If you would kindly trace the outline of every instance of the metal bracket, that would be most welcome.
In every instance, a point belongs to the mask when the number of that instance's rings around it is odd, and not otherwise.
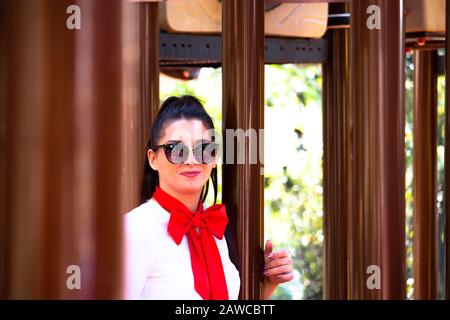
[[[160,66],[206,66],[219,67],[221,64],[221,35],[211,35],[177,34],[160,32]],[[266,37],[265,46],[265,56],[266,64],[278,64],[293,63],[297,64],[306,63],[323,63],[327,61],[328,43],[326,39],[308,39],[272,37]]]

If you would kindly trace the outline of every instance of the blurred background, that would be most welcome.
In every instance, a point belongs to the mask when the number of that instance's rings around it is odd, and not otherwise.
[[[306,65],[283,64],[285,65],[266,65],[265,70],[265,100],[264,183],[264,239],[271,239],[276,246],[288,248],[294,257],[295,277],[293,281],[279,286],[272,299],[323,299],[323,199],[322,176],[323,137],[322,132],[322,67],[316,64]],[[407,297],[412,300],[414,287],[413,268],[413,149],[413,82],[414,66],[412,53],[407,53],[406,58],[406,80],[405,84],[406,100],[406,123],[405,132],[406,154],[406,224],[407,276],[404,280],[407,286]],[[197,70],[198,78],[191,80],[179,80],[162,73],[160,79],[161,101],[171,95],[190,94],[201,98],[214,120],[216,128],[220,130],[222,125],[221,106],[221,68],[202,68]],[[438,207],[438,223],[439,299],[444,297],[443,262],[444,251],[443,246],[444,220],[443,210],[444,142],[445,78],[442,74],[437,80],[438,100],[438,189],[437,199]],[[221,183],[219,183],[219,198],[220,200]]]

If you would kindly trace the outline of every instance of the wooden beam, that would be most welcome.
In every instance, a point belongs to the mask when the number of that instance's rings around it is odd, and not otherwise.
[[[446,299],[450,299],[450,201],[447,199],[450,199],[450,124],[450,86],[446,85],[445,88],[445,141],[444,169],[445,173],[444,190],[444,203],[445,225],[445,267],[444,265],[445,273],[445,295]],[[449,84],[450,82],[450,54],[448,54],[450,51],[450,0],[446,0],[446,5],[446,80],[446,84]]]
[[[223,128],[229,129],[256,130],[257,136],[264,125],[264,0],[223,0],[222,34],[223,92],[222,106],[223,110]],[[227,206],[231,224],[235,229],[238,240],[238,246],[240,261],[241,288],[240,299],[262,299],[262,276],[263,214],[264,196],[262,166],[259,160],[257,164],[250,164],[250,150],[260,146],[251,146],[247,138],[243,150],[245,157],[245,164],[236,164],[236,156],[233,164],[223,164],[223,201]],[[224,160],[230,147],[224,134]]]
[[[130,161],[130,166],[125,167],[123,174],[124,178],[123,191],[127,199],[132,199],[131,202],[125,204],[126,212],[139,205],[141,192],[144,163],[146,159],[146,145],[150,136],[150,130],[151,124],[159,109],[159,43],[158,2],[140,2],[136,3],[129,3],[125,7],[132,19],[124,27],[131,40],[125,45],[128,56],[129,65],[125,79],[129,82],[127,83],[129,98],[136,98],[136,106],[125,109],[123,122],[124,126],[123,135],[124,147],[122,156]]]
[[[349,82],[349,71],[348,56],[349,44],[348,29],[336,29],[328,31],[327,36],[329,52],[328,62],[323,65],[323,117],[324,161],[323,165],[324,207],[323,225],[324,231],[324,299],[347,299],[348,295],[348,238],[349,192],[350,144],[350,123],[348,98]],[[344,9],[345,5],[340,4],[330,9],[335,10]]]
[[[414,232],[413,247],[414,299],[437,299],[438,295],[437,283],[438,279],[437,243],[438,239],[437,230],[438,215],[437,208],[437,50],[414,51],[414,113],[413,144],[414,148],[413,157],[413,171],[414,219],[413,228]]]
[[[0,91],[1,111],[5,116],[0,134],[2,166],[1,190],[0,235],[0,294],[3,299],[116,299],[121,298],[121,242],[123,213],[134,205],[136,196],[124,190],[136,165],[136,156],[125,155],[124,150],[138,150],[126,145],[130,141],[136,144],[143,130],[128,131],[123,119],[140,119],[134,112],[139,112],[139,50],[138,35],[133,23],[138,21],[137,8],[120,0],[28,1],[1,2],[2,16],[0,30],[3,41],[0,47],[1,70],[0,82],[6,87]],[[67,7],[74,4],[81,8],[81,29],[70,30],[66,27]],[[67,286],[67,268],[72,265],[80,266],[81,290],[70,290]]]
[[[350,33],[350,97],[352,129],[351,205],[350,226],[350,299],[404,299],[406,295],[405,284],[405,140],[404,81],[404,45],[403,0],[357,0],[350,3],[351,22]],[[367,9],[368,5],[377,5],[380,9],[381,29],[367,29]],[[380,287],[377,286],[376,276],[380,276]]]

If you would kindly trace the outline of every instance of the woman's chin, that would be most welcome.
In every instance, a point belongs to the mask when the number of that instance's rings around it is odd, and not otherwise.
[[[180,185],[179,187],[185,192],[188,193],[193,193],[201,191],[203,187],[206,182],[204,183],[199,179],[195,179],[197,180],[187,181],[183,181]]]

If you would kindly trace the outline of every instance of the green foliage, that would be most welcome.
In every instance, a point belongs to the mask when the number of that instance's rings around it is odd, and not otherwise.
[[[437,159],[437,166],[438,186],[437,191],[438,213],[438,250],[439,254],[438,267],[439,271],[438,278],[438,296],[443,299],[444,295],[444,265],[443,261],[444,253],[444,212],[443,208],[444,204],[444,150],[445,128],[445,76],[440,76],[438,79],[438,124],[437,128],[438,134]]]
[[[271,297],[271,300],[293,300],[292,295],[289,290],[283,287],[279,287],[274,293]]]
[[[267,120],[265,130],[266,141],[265,146],[265,237],[272,240],[277,247],[289,248],[292,256],[295,273],[294,281],[280,285],[272,299],[286,299],[282,292],[289,290],[292,299],[322,299],[323,254],[322,207],[322,122],[321,93],[322,87],[321,68],[317,65],[272,65],[266,66],[265,73],[266,106],[265,113]]]
[[[408,299],[411,299],[413,294],[413,272],[412,268],[413,264],[413,250],[412,246],[413,236],[413,99],[414,97],[413,86],[414,67],[411,53],[406,55],[406,71],[405,94],[405,143],[406,161],[405,165],[406,171],[406,188],[405,192],[406,208],[405,244],[406,248],[406,271],[407,295]]]

